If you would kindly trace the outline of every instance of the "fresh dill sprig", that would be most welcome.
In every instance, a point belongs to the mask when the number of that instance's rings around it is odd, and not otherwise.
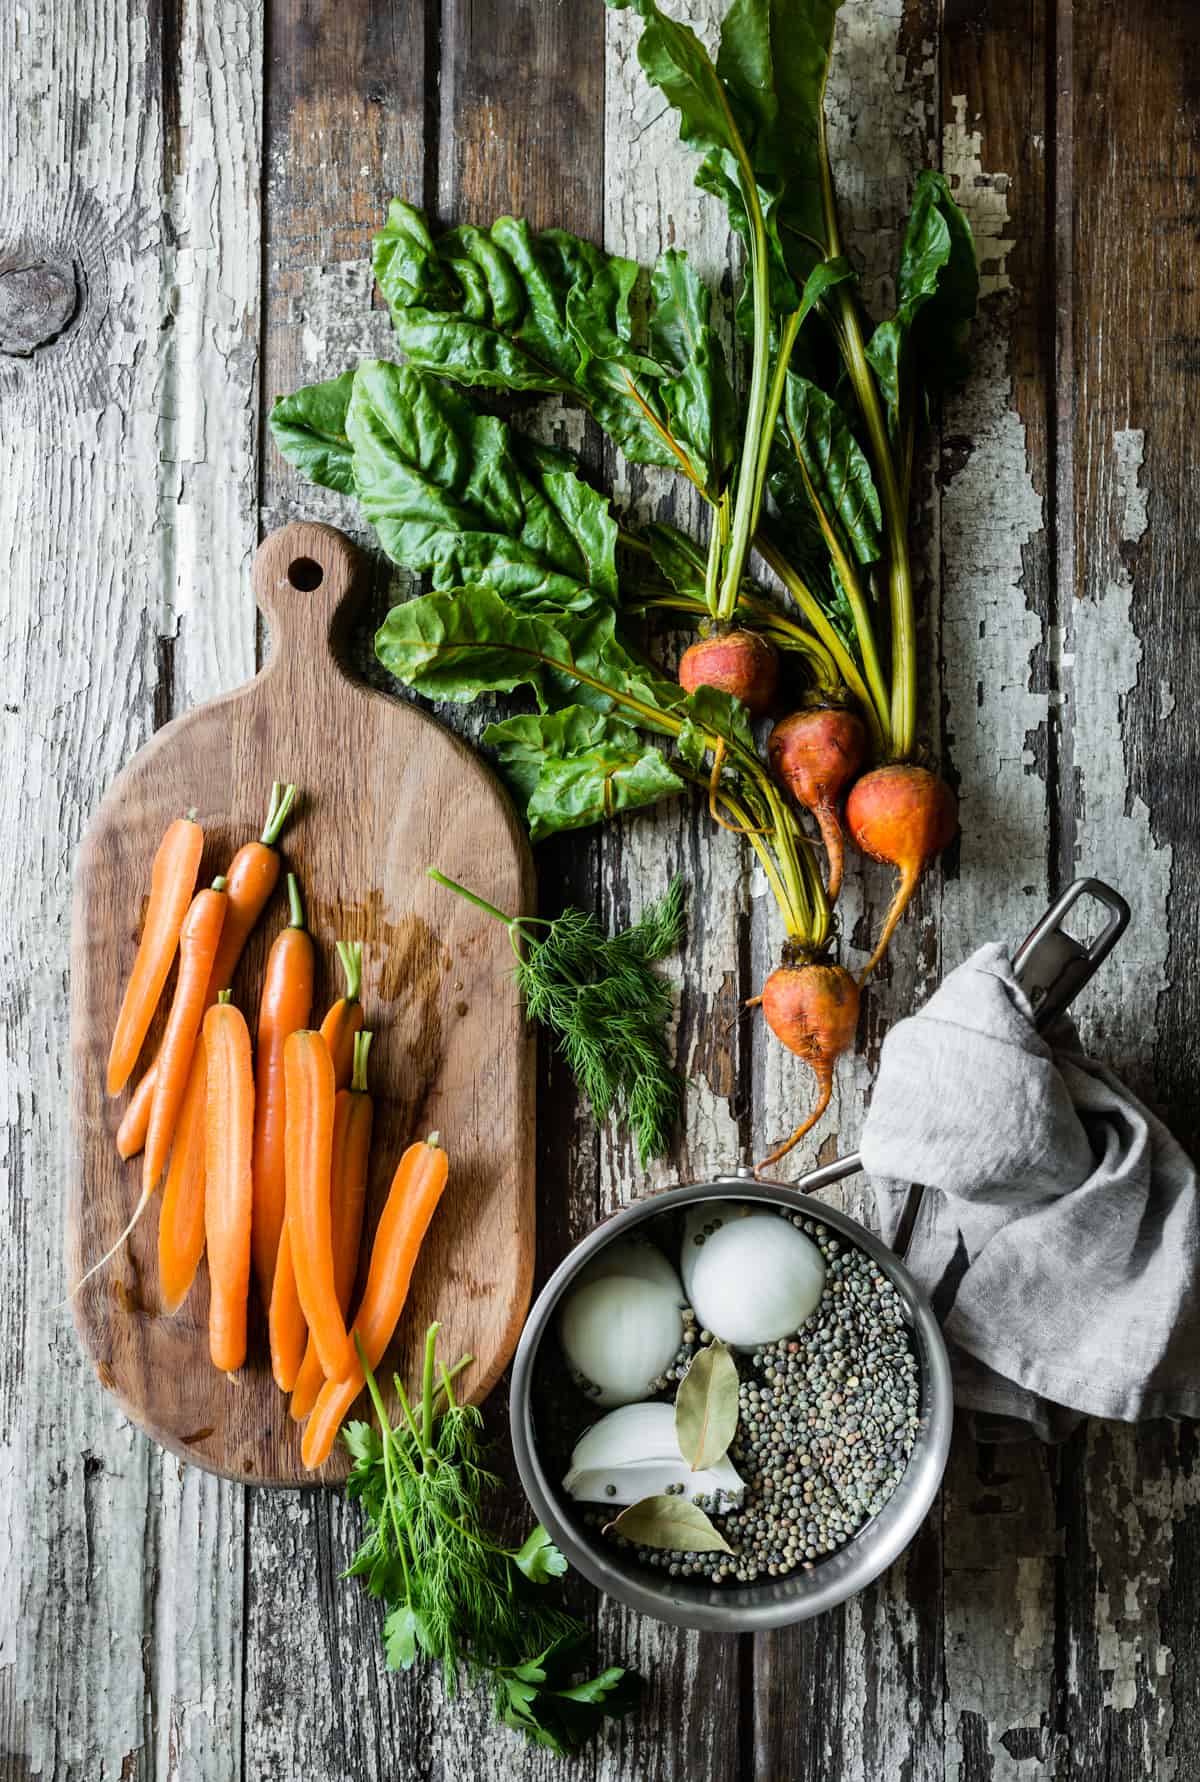
[[[564,1756],[584,1744],[605,1716],[620,1716],[635,1704],[640,1684],[636,1675],[614,1665],[581,1682],[572,1680],[587,1657],[588,1635],[582,1623],[543,1597],[542,1587],[565,1572],[567,1562],[540,1524],[519,1548],[508,1548],[483,1525],[483,1499],[501,1483],[487,1465],[479,1410],[456,1402],[452,1379],[463,1365],[441,1372],[441,1386],[434,1388],[438,1326],[427,1331],[422,1396],[414,1408],[397,1376],[394,1383],[402,1415],[397,1428],[390,1425],[376,1380],[363,1359],[363,1369],[380,1428],[358,1421],[343,1433],[354,1463],[346,1488],[368,1517],[370,1529],[347,1571],[387,1605],[383,1633],[388,1668],[408,1670],[420,1655],[440,1665],[448,1698],[462,1684],[488,1683],[496,1718],[536,1743]]]
[[[643,1167],[666,1151],[679,1111],[681,1083],[670,1062],[665,1037],[672,1006],[671,986],[651,967],[679,946],[685,923],[683,884],[680,878],[628,928],[608,936],[592,914],[571,906],[555,918],[511,917],[431,867],[429,875],[506,925],[516,956],[515,975],[529,1016],[549,1029],[598,1122],[613,1114],[633,1131]]]

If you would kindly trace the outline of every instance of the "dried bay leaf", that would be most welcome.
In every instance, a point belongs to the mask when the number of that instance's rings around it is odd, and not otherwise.
[[[739,1378],[735,1362],[725,1344],[718,1339],[697,1351],[677,1392],[675,1410],[675,1430],[681,1454],[694,1472],[710,1469],[726,1454],[736,1431],[739,1408]]]
[[[688,1552],[734,1552],[703,1510],[682,1496],[661,1494],[649,1496],[623,1510],[603,1531],[618,1533],[635,1545]]]

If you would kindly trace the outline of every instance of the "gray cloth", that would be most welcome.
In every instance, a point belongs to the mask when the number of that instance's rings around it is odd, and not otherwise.
[[[1039,1035],[1004,948],[989,944],[950,975],[924,1008],[889,1032],[862,1142],[864,1166],[873,1179],[884,1237],[893,1239],[910,1182],[928,1185],[906,1262],[932,1299],[951,1349],[957,1401],[990,1419],[1017,1420],[1047,1439],[1060,1440],[1084,1414],[1130,1421],[1163,1416],[1200,1417],[1200,1205],[1194,1166],[1163,1124],[1106,1068],[1083,1055],[1069,1022]]]

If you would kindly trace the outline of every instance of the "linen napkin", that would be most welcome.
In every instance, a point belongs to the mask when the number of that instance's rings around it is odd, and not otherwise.
[[[1073,1026],[1063,1019],[1042,1036],[1002,945],[984,946],[950,976],[922,1009],[889,1032],[861,1145],[864,1166],[873,1180],[884,1238],[893,1240],[910,1182],[927,1187],[906,1263],[930,1296],[950,1347],[957,1402],[982,1415],[978,1433],[1002,1436],[1013,1419],[1049,1440],[1061,1440],[1084,1414],[1126,1420],[1200,1415],[1200,1208],[1195,1167],[1164,1125],[1107,1068],[1082,1054]]]

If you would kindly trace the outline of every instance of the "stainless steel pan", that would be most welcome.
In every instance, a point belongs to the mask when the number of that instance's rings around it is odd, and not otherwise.
[[[835,1606],[866,1586],[899,1556],[914,1536],[936,1496],[948,1454],[953,1416],[953,1390],[946,1348],[929,1302],[903,1264],[925,1191],[910,1190],[894,1250],[855,1220],[810,1196],[862,1169],[861,1158],[853,1153],[806,1175],[795,1185],[755,1180],[751,1168],[741,1168],[705,1181],[655,1193],[613,1215],[574,1248],[543,1288],[527,1320],[512,1371],[511,1431],[517,1463],[528,1499],[571,1563],[594,1584],[640,1612],[680,1625],[725,1632],[758,1631],[806,1619]],[[782,1579],[730,1589],[652,1573],[596,1537],[541,1463],[534,1410],[534,1388],[544,1343],[548,1365],[560,1366],[553,1326],[557,1305],[577,1273],[605,1246],[666,1213],[706,1200],[732,1197],[803,1211],[843,1235],[874,1258],[898,1292],[917,1349],[921,1378],[920,1425],[905,1475],[884,1508],[843,1549],[811,1570]],[[1076,880],[1045,914],[1014,955],[1014,970],[1043,1027],[1064,1011],[1111,950],[1130,921],[1126,902],[1101,880]],[[1107,914],[1098,935],[1086,944],[1067,932],[1063,921],[1086,898],[1101,904]]]

